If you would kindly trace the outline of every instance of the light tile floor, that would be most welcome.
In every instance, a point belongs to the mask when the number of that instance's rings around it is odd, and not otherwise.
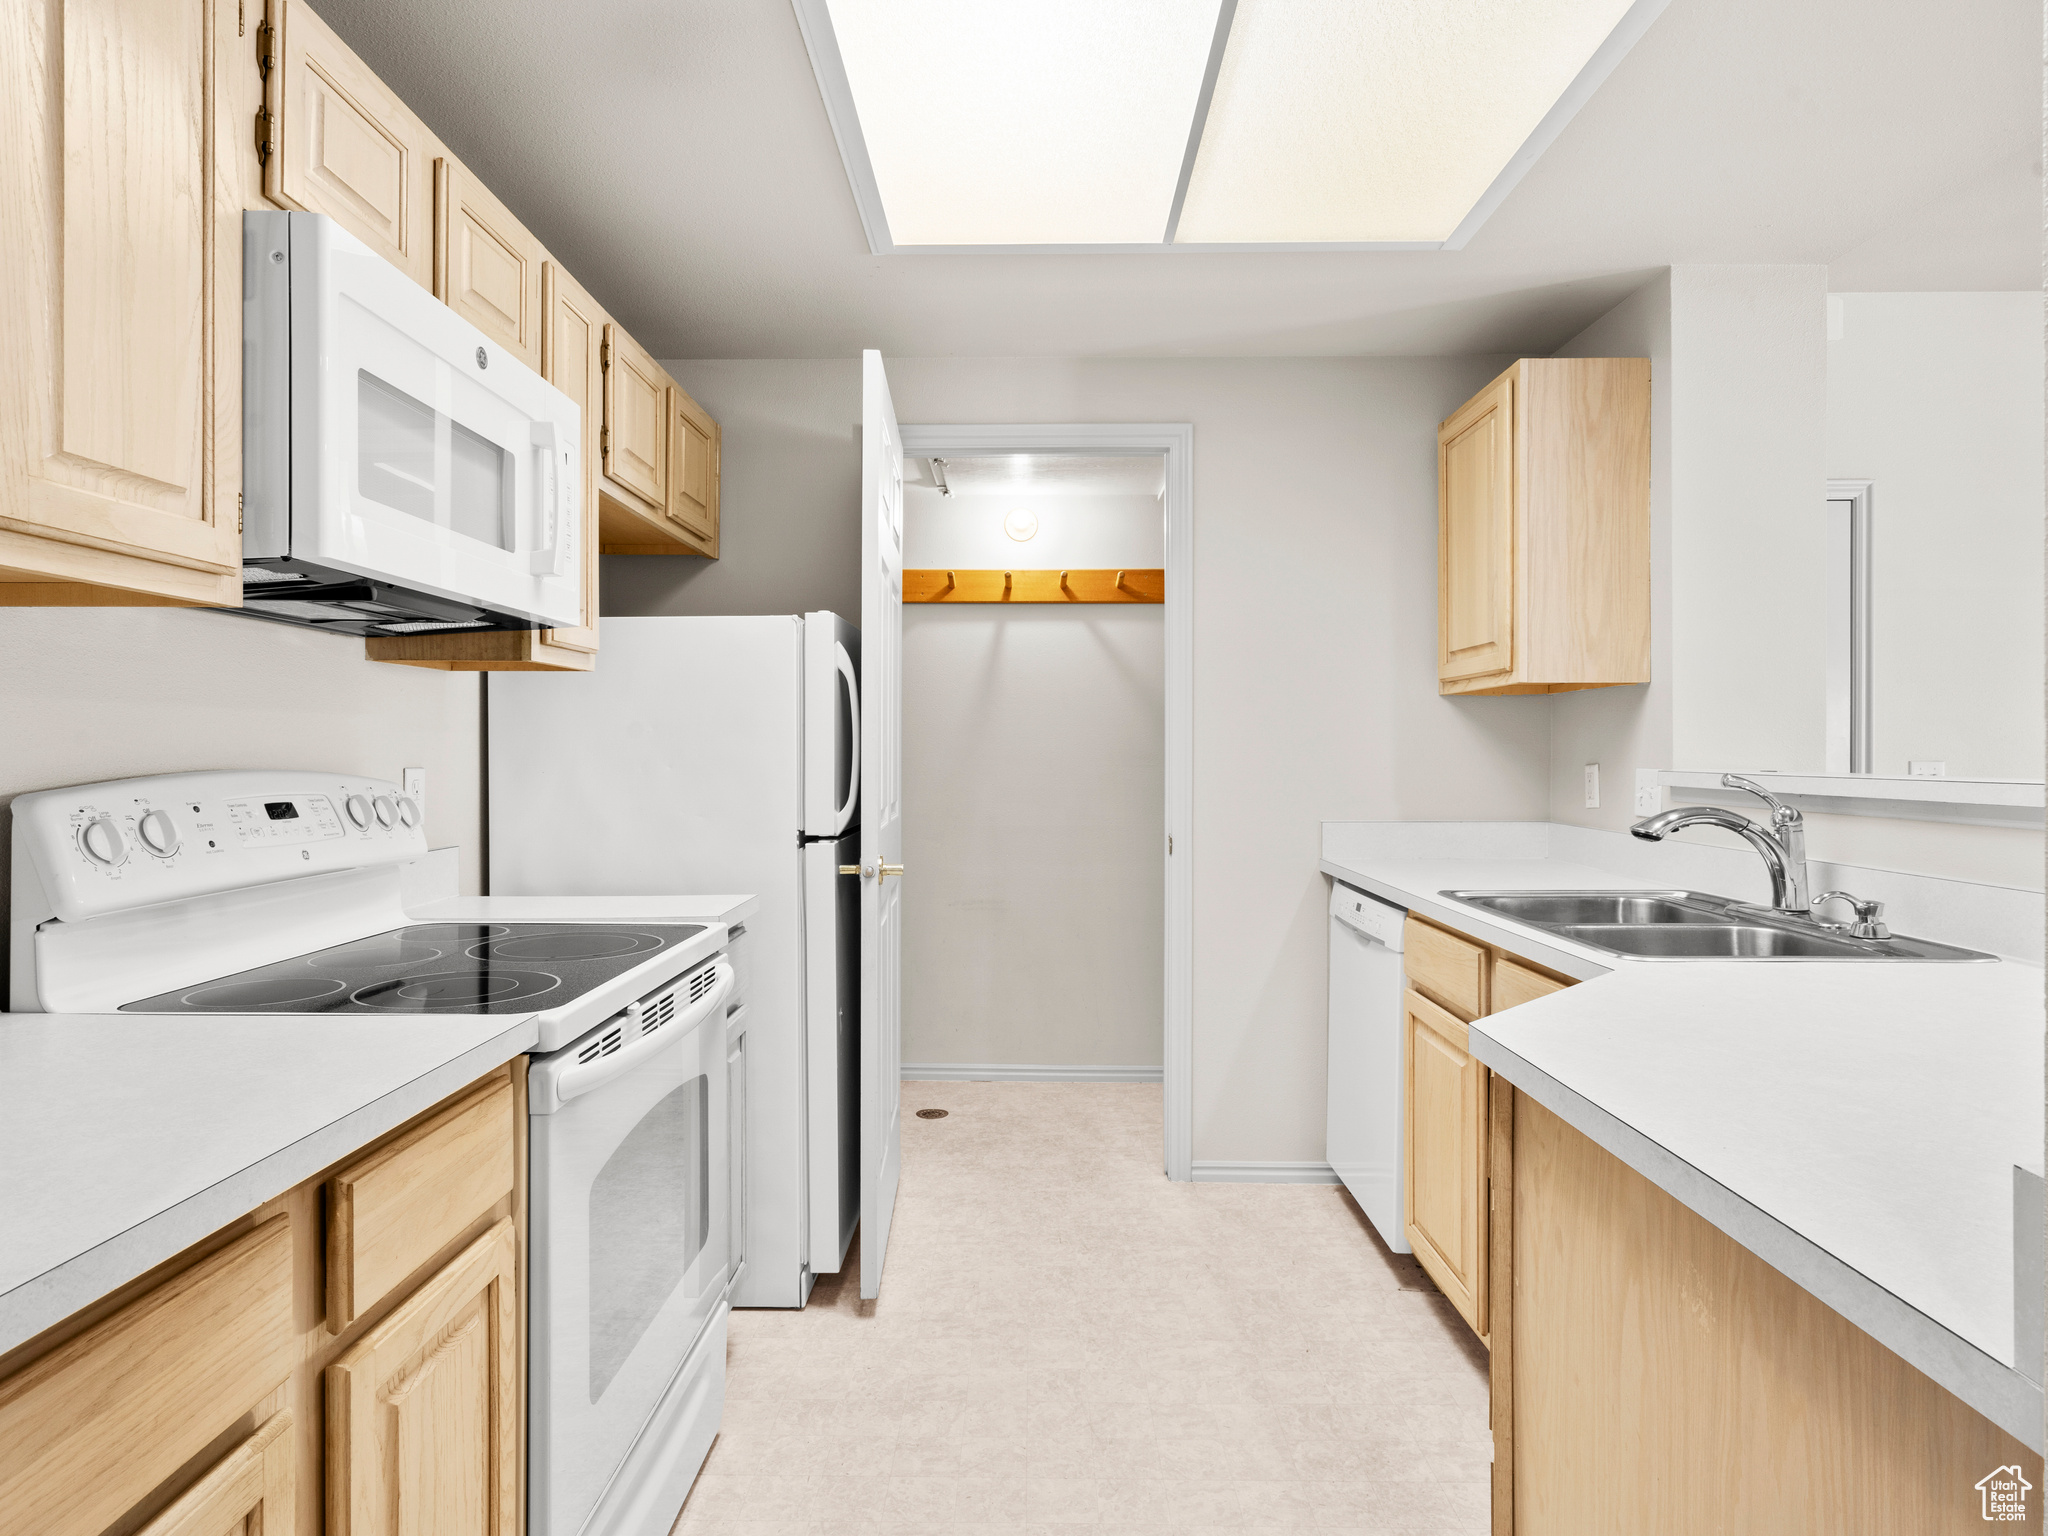
[[[1285,1531],[1477,1536],[1488,1528],[1486,1353],[1411,1260],[1390,1255],[1344,1193],[1320,1186],[1171,1184],[1161,1176],[1161,1095],[1157,1085],[906,1083],[903,1176],[880,1301],[859,1302],[857,1253],[841,1276],[822,1279],[803,1312],[741,1311],[732,1316],[729,1394],[722,1432],[676,1526],[676,1536],[1099,1531]],[[915,1119],[921,1107],[947,1107],[947,1119]]]

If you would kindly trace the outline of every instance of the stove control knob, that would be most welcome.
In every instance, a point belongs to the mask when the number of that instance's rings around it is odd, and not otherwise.
[[[371,818],[371,808],[369,800],[361,793],[347,795],[345,802],[345,808],[349,821],[358,828],[367,828]]]
[[[114,818],[110,815],[100,815],[86,825],[78,835],[79,844],[88,857],[98,864],[108,867],[117,866],[124,862],[127,854],[127,847]]]
[[[391,797],[384,795],[377,795],[373,802],[374,813],[380,826],[390,829],[397,817],[397,810]]]
[[[163,809],[152,809],[143,815],[136,826],[140,839],[150,852],[162,857],[168,857],[177,853],[181,845],[181,837],[175,820]]]
[[[395,802],[399,820],[406,829],[418,828],[421,818],[419,808],[415,800],[410,795],[400,795]]]

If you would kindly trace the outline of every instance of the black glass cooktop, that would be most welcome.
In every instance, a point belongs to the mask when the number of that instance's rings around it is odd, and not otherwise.
[[[527,1013],[557,1008],[703,932],[704,925],[427,924],[410,926],[122,1005],[121,1011],[161,1013]]]

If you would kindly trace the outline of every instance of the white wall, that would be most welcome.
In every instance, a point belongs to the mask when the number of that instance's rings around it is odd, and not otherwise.
[[[1826,768],[1825,679],[1785,659],[1820,653],[1825,606],[1816,600],[1815,579],[1825,553],[1824,484],[1826,268],[1818,266],[1681,266],[1671,269],[1671,558],[1674,767]]]
[[[1556,821],[1622,831],[1634,818],[1633,781],[1638,767],[1824,766],[1825,707],[1820,605],[1807,574],[1821,569],[1819,505],[1827,475],[1838,472],[1826,446],[1826,294],[1813,283],[1814,268],[1675,268],[1653,279],[1563,348],[1559,355],[1632,355],[1652,358],[1653,681],[1647,686],[1553,695],[1549,817]],[[2027,830],[1815,814],[1808,816],[1809,849],[1815,859],[2031,889],[2042,889],[2041,834]],[[2011,562],[2037,583],[2024,627],[2039,636],[2039,490],[2033,530],[2011,540]],[[1582,766],[1602,764],[1603,805],[1595,811],[1583,807]],[[2019,645],[2018,665],[2039,668],[2037,637]],[[1704,829],[1681,837],[1734,844],[1727,835]],[[1927,432],[1907,425],[1900,435],[1924,443]]]
[[[479,889],[481,757],[477,675],[368,662],[361,641],[200,610],[136,608],[0,610],[0,802],[27,791],[120,777],[213,768],[293,768],[397,778],[404,766],[427,769],[427,831],[433,847],[460,845],[463,891]]]
[[[1139,495],[1067,494],[999,495],[958,493],[946,498],[931,487],[906,486],[905,565],[910,568],[1041,569],[1159,568],[1165,561],[1164,508],[1159,497]],[[1029,540],[1017,541],[1006,533],[1003,522],[1011,510],[1029,511],[1038,521],[1037,533]]]
[[[1546,800],[1548,704],[1542,697],[1443,700],[1435,686],[1435,425],[1507,363],[1508,359],[890,359],[887,370],[903,422],[1193,422],[1194,532],[1194,1156],[1200,1160],[1320,1160],[1323,1155],[1326,882],[1317,871],[1321,819],[1540,819]],[[848,362],[668,364],[725,424],[726,459],[784,468],[755,482],[776,508],[803,507],[830,539],[853,526],[852,470],[778,445],[808,446],[820,422],[858,419],[857,376]],[[819,379],[842,395],[802,422],[771,404],[793,392],[815,401]],[[809,555],[798,550],[787,597],[770,585],[773,610],[790,609],[808,579]],[[607,568],[606,612],[625,612],[628,595]],[[726,511],[735,530],[752,512],[728,481]],[[791,521],[782,525],[785,546],[808,536]],[[630,597],[675,600],[675,585]],[[906,798],[906,834],[921,808]]]
[[[1829,477],[1873,480],[1874,772],[1903,775],[1909,759],[1945,760],[1952,777],[2043,777],[2042,567],[2043,460],[2042,299],[2040,293],[1852,293],[1831,295],[1827,374],[1826,471]]]
[[[904,886],[904,1056],[905,1062],[1160,1066],[1163,1058],[1164,818],[1164,607],[1159,605],[913,604],[904,611],[904,773],[906,801],[905,862],[920,878]],[[915,485],[906,490],[905,563],[912,568],[1019,569],[1158,567],[1164,563],[1163,503],[1155,496],[941,494]],[[1031,540],[1011,540],[1002,524],[1011,509],[1031,510],[1039,524]]]

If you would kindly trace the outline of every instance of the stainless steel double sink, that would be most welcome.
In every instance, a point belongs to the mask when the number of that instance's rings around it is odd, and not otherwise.
[[[1945,944],[1895,935],[1882,939],[1864,939],[1727,898],[1693,891],[1506,891],[1444,890],[1440,894],[1605,952],[1637,959],[1662,960],[1751,959],[1755,960],[1966,961],[1991,961],[1996,956]]]

